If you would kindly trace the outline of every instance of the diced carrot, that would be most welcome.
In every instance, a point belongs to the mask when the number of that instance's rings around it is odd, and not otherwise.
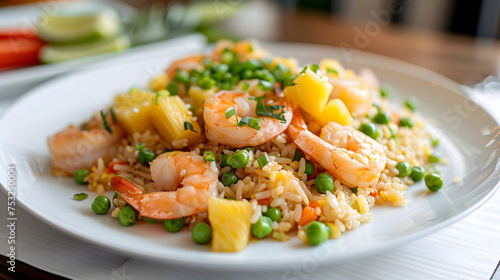
[[[270,198],[263,198],[265,199],[261,199],[257,201],[259,205],[269,205],[270,203]]]
[[[297,223],[298,225],[303,226],[307,225],[309,223],[318,219],[318,215],[315,213],[315,209],[309,206],[307,206],[303,209],[300,220]]]
[[[392,112],[390,116],[391,116],[391,122],[396,123],[394,124],[399,124],[399,120],[400,118],[398,113],[396,112]]]
[[[368,187],[371,189],[370,195],[373,197],[375,197],[379,194],[378,193],[377,189],[373,186]]]
[[[316,207],[320,207],[320,203],[319,205],[318,201],[310,201],[309,206],[313,208],[314,210]]]
[[[128,163],[124,162],[110,162],[108,165],[108,173],[116,173],[116,170],[114,168],[115,165],[119,164],[123,164],[124,165]]]

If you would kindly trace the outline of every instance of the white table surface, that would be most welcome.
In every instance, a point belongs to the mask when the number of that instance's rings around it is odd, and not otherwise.
[[[17,208],[16,249],[17,259],[44,270],[72,279],[194,279],[201,277],[208,279],[224,279],[237,278],[241,280],[252,279],[372,279],[490,279],[500,260],[500,192],[497,192],[479,209],[460,221],[438,232],[400,247],[352,262],[320,267],[307,267],[295,266],[286,271],[244,272],[240,273],[174,266],[112,251],[73,237],[49,226],[19,207]],[[500,123],[500,91],[486,98],[473,98],[482,104]],[[6,226],[0,226],[0,254],[5,256],[8,252],[7,238],[8,234]],[[0,99],[0,116],[16,98]],[[8,197],[0,191],[0,204],[4,205]],[[7,221],[7,213],[2,209],[0,213],[0,220]]]

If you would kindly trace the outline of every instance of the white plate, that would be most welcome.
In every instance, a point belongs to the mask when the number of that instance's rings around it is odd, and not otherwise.
[[[357,54],[350,57],[349,66],[356,68],[362,65],[370,66],[383,82],[390,83],[397,94],[392,99],[397,106],[408,96],[418,96],[421,105],[419,111],[422,115],[435,120],[435,125],[429,129],[441,139],[439,151],[448,158],[449,164],[441,168],[446,185],[437,193],[428,193],[422,182],[407,188],[408,205],[398,208],[386,206],[373,208],[373,220],[362,225],[358,229],[345,233],[340,240],[330,240],[317,247],[306,246],[296,238],[284,243],[275,241],[270,238],[262,241],[252,241],[244,251],[232,254],[214,253],[209,252],[209,247],[194,244],[187,229],[175,234],[166,232],[160,224],[151,225],[140,223],[128,228],[122,227],[117,220],[107,215],[95,215],[89,207],[95,195],[90,195],[87,200],[79,202],[72,199],[73,193],[86,192],[86,188],[75,184],[72,178],[57,178],[50,175],[50,158],[46,144],[46,138],[70,123],[76,123],[110,103],[116,93],[127,90],[132,86],[144,84],[152,74],[165,68],[171,58],[160,57],[154,60],[73,74],[47,83],[35,89],[16,103],[0,120],[1,182],[5,187],[7,166],[15,163],[17,180],[17,200],[33,215],[66,232],[91,242],[137,256],[143,256],[172,263],[232,269],[258,269],[285,268],[297,264],[314,266],[320,263],[332,263],[365,256],[411,241],[442,228],[472,212],[490,197],[497,186],[499,175],[499,127],[489,115],[459,94],[459,86],[447,79],[421,68],[388,58],[367,54]],[[298,57],[303,63],[316,62],[322,57],[344,58],[342,50],[305,44],[271,44],[267,46],[273,53]],[[462,114],[456,113],[452,109],[461,106],[466,111]],[[462,183],[451,183],[456,175],[462,178]]]

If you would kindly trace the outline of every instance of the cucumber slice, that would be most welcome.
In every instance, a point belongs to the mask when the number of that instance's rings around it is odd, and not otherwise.
[[[128,37],[124,36],[120,36],[115,38],[88,43],[75,45],[46,45],[41,49],[40,54],[40,60],[44,63],[51,63],[74,59],[83,57],[107,52],[118,51],[128,48],[130,44]]]
[[[46,16],[37,24],[38,36],[48,42],[55,44],[71,44],[95,41],[102,39],[111,38],[117,36],[121,28],[121,24],[119,16],[115,10],[111,8],[103,8],[99,10],[85,9],[79,11],[67,10],[63,10],[52,16]]]

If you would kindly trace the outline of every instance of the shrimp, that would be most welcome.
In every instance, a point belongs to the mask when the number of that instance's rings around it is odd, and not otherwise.
[[[381,171],[385,168],[386,159],[383,147],[376,141],[361,132],[350,127],[331,122],[322,128],[320,138],[307,130],[300,113],[296,112],[292,122],[287,130],[288,134],[298,148],[315,160],[330,173],[340,180],[342,183],[350,187],[367,187],[376,184],[379,178]]]
[[[218,174],[212,170],[211,166],[203,160],[203,157],[192,152],[169,152],[161,155],[151,162],[151,174],[154,182],[157,189],[165,190],[145,194],[142,190],[131,182],[122,177],[115,176],[110,179],[110,184],[113,189],[119,193],[121,198],[125,200],[128,204],[138,211],[141,216],[156,219],[173,219],[180,218],[208,210],[208,198],[216,195],[217,191]]]
[[[214,95],[207,97],[204,104],[204,110],[203,114],[205,123],[206,136],[209,140],[234,147],[255,146],[262,144],[280,134],[286,130],[293,116],[293,111],[291,106],[286,99],[277,97],[269,97],[261,101],[266,105],[271,106],[275,105],[283,107],[278,109],[283,111],[284,121],[265,116],[256,116],[257,101],[250,99],[250,96],[244,92],[221,92]],[[238,127],[238,123],[243,117],[262,118],[259,130],[246,125]],[[235,110],[235,115],[227,118],[224,112],[232,106]]]
[[[124,137],[125,133],[123,129],[120,125],[113,123],[112,118],[109,113],[106,119],[113,133],[109,133],[103,126],[101,117],[97,117],[93,120],[85,125],[85,130],[79,127],[71,126],[47,139],[47,143],[52,156],[52,166],[54,170],[60,170],[72,174],[77,170],[84,168],[90,169],[96,162],[100,158],[106,161],[114,157],[116,151],[115,144]]]
[[[203,59],[206,57],[203,55],[193,55],[177,60],[173,62],[172,63],[166,71],[166,73],[170,80],[173,80],[177,70],[180,69],[190,72],[192,69],[201,70]]]

